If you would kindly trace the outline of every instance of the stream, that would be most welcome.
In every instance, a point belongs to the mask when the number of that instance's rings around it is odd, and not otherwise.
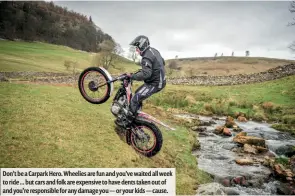
[[[272,171],[261,163],[265,156],[271,155],[274,156],[279,156],[283,154],[286,147],[295,145],[295,139],[290,134],[286,133],[280,132],[270,127],[270,124],[251,121],[245,122],[240,122],[235,119],[236,124],[246,132],[248,136],[256,136],[264,139],[269,150],[267,153],[254,155],[233,150],[234,148],[238,149],[239,145],[233,141],[233,137],[238,133],[231,130],[232,136],[228,136],[218,135],[213,132],[217,126],[223,126],[225,123],[226,117],[210,117],[188,114],[175,115],[181,118],[189,118],[198,119],[204,122],[210,122],[208,126],[203,126],[206,130],[199,133],[199,140],[201,147],[193,153],[197,158],[199,168],[213,176],[214,182],[218,183],[224,186],[230,188],[228,195],[277,195],[277,189],[280,184],[281,183],[271,177]],[[239,165],[234,161],[237,159],[243,159],[248,157],[252,157],[252,159],[257,160],[253,165]]]

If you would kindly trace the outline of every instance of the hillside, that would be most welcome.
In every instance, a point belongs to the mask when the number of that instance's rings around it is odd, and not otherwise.
[[[166,61],[168,66],[173,61],[175,61],[177,66],[180,67],[180,70],[172,70],[172,74],[168,75],[171,77],[187,77],[199,75],[229,75],[244,74],[248,74],[262,72],[275,67],[286,64],[295,63],[295,61],[289,60],[269,58],[249,57],[215,57],[217,58],[209,57],[203,57],[201,58],[192,58],[174,59],[170,59]]]
[[[105,33],[92,21],[91,16],[86,16],[81,14],[56,5],[52,2],[38,1],[0,1],[0,38],[12,40],[38,41],[60,45],[68,46],[75,49],[91,52],[96,52],[99,50],[99,46],[103,41],[108,40],[115,42],[111,36]]]
[[[69,47],[62,46],[37,42],[12,41],[0,40],[0,71],[10,72],[13,71],[23,71],[46,72],[55,72],[72,73],[73,69],[73,65],[68,71],[65,66],[66,62],[70,62],[71,65],[76,62],[76,71],[81,71],[87,67],[98,64],[95,58],[97,54],[93,53],[89,53],[73,49]],[[115,62],[115,68],[111,68],[110,72],[115,73],[119,73],[125,71],[130,71],[137,70],[138,66],[131,61],[122,57],[118,57],[120,58]]]

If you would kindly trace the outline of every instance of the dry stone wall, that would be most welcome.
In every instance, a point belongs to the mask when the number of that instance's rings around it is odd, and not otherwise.
[[[250,74],[244,74],[225,76],[198,76],[183,78],[167,78],[167,82],[170,84],[195,85],[214,86],[229,85],[245,84],[250,83],[254,83],[273,80],[277,79],[295,74],[295,64],[287,64],[289,65],[280,66],[270,69],[267,71],[258,73]],[[0,72],[0,81],[8,81],[11,79],[16,79],[29,81],[34,82],[40,82],[62,84],[73,84],[77,83],[80,74],[72,75],[74,74],[61,73],[39,72]]]
[[[232,85],[254,83],[272,80],[277,79],[295,74],[295,64],[287,64],[289,65],[280,66],[270,69],[264,72],[257,73],[251,74],[244,74],[225,76],[198,76],[183,78],[169,78],[168,77],[167,82],[171,84],[176,84],[197,85],[211,86]]]

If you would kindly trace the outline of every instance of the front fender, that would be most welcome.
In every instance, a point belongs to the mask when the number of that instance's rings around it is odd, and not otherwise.
[[[101,67],[98,68],[100,69],[104,72],[107,77],[107,80],[110,81],[112,80],[112,76],[110,74],[105,68]],[[109,96],[111,96],[113,92],[114,89],[114,85],[112,81],[110,84],[110,91]]]

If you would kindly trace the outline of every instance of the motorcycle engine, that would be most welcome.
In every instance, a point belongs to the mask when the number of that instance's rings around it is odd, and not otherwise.
[[[119,99],[114,101],[111,107],[111,111],[114,116],[118,117],[118,114],[119,116],[121,110],[126,110],[125,106],[126,107],[127,106],[126,101],[126,100],[125,96],[121,96]]]

